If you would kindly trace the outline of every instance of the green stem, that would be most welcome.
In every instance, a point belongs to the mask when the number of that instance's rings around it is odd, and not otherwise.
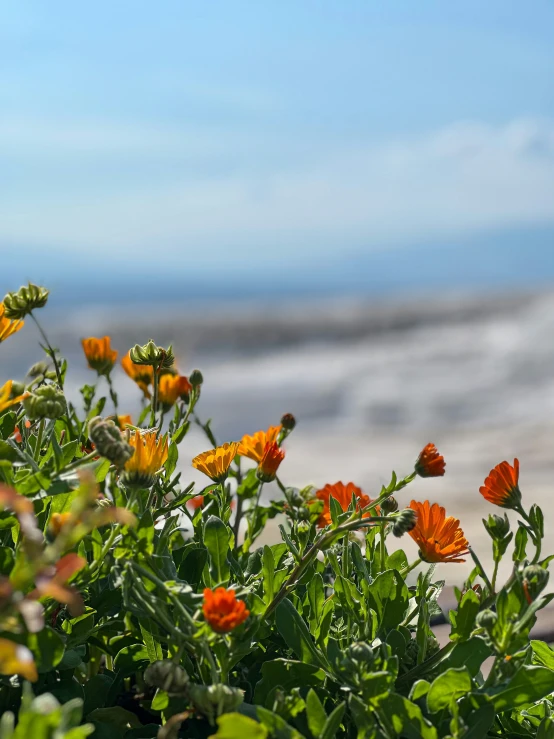
[[[156,424],[156,414],[158,402],[159,369],[158,366],[153,366],[153,392],[151,408],[151,412],[150,427],[154,428]]]
[[[409,685],[414,683],[420,676],[425,674],[430,668],[434,667],[442,661],[454,648],[457,642],[450,642],[433,656],[420,665],[417,666],[399,678],[397,682],[399,686],[407,684]]]
[[[481,576],[488,588],[490,592],[493,592],[493,588],[491,583],[477,555],[473,550],[471,546],[468,548],[471,556],[479,571],[480,576]]]
[[[422,561],[421,558],[418,558],[410,565],[406,568],[402,570],[401,575],[405,579],[406,575],[416,568],[416,567],[420,565]]]
[[[492,579],[491,582],[491,592],[495,594],[496,583],[498,572],[500,560],[496,559],[495,561]]]
[[[119,428],[118,413],[118,403],[117,394],[114,392],[111,376],[109,373],[106,376],[107,384],[108,382],[110,396],[114,406],[116,424]]]
[[[81,458],[77,460],[61,470],[60,473],[66,473],[72,471],[77,468],[93,460],[98,456],[97,450],[93,450],[93,451]]]
[[[386,551],[385,542],[385,532],[386,524],[382,524],[380,531],[380,561],[381,571],[385,570]]]
[[[43,437],[44,432],[45,420],[43,417],[40,421],[39,426],[37,438],[36,445],[34,452],[34,458],[37,463],[40,459],[40,455]]]
[[[32,311],[29,314],[32,319],[36,325],[50,353],[54,366],[56,375],[60,388],[63,388],[63,383],[60,370],[54,350],[51,345],[42,327]]]

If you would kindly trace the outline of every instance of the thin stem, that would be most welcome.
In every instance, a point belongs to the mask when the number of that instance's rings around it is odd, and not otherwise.
[[[151,408],[151,417],[150,424],[151,428],[154,428],[156,424],[156,414],[158,402],[158,395],[159,373],[159,369],[156,365],[153,368],[153,392]]]
[[[240,529],[240,525],[242,517],[243,507],[243,498],[239,496],[237,498],[237,505],[233,530],[235,541],[235,547],[238,547],[238,540]]]
[[[471,556],[475,563],[480,575],[489,589],[490,592],[493,592],[493,588],[491,583],[477,555],[473,550],[471,546],[468,548]]]
[[[43,417],[40,421],[39,426],[37,438],[36,445],[34,452],[34,458],[37,463],[40,459],[40,455],[43,437],[44,432],[45,420]]]
[[[421,564],[422,561],[421,558],[417,558],[413,563],[406,568],[402,570],[401,575],[403,578],[414,569]]]
[[[386,524],[382,524],[380,531],[380,559],[381,571],[385,570],[386,551],[385,544],[385,532]]]
[[[48,348],[53,362],[58,383],[63,388],[63,383],[60,370],[55,353],[55,352],[50,343],[47,336],[39,322],[32,311],[29,314],[32,319],[36,325],[45,343]]]
[[[496,583],[498,572],[500,559],[496,559],[495,561],[492,579],[491,582],[491,592],[495,594]]]
[[[118,414],[118,402],[117,395],[114,390],[112,382],[111,375],[108,373],[106,376],[107,384],[108,382],[109,388],[110,396],[114,406],[115,415],[116,423],[119,427]]]
[[[77,468],[93,460],[98,456],[98,451],[94,450],[82,458],[77,460],[61,470],[60,473],[66,473],[72,471]]]

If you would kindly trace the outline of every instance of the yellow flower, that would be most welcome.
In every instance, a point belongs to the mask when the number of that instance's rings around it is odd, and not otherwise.
[[[32,654],[28,648],[4,638],[0,638],[0,673],[4,675],[12,675],[17,674],[34,683],[38,678],[37,668]]]
[[[13,380],[8,380],[0,389],[0,413],[23,400],[28,396],[28,393],[24,393],[18,396],[11,397],[12,390]]]
[[[151,396],[147,386],[153,382],[153,370],[151,366],[135,364],[130,357],[130,351],[122,358],[121,363],[123,368],[126,373],[139,387],[143,392],[144,396],[148,398]]]
[[[179,397],[188,396],[193,389],[187,377],[168,373],[163,375],[159,378],[158,397],[159,402],[163,405],[166,412],[173,406]]]
[[[5,315],[5,308],[4,303],[0,303],[0,343],[7,339],[7,338],[21,329],[24,324],[24,320],[10,320]]]
[[[238,451],[239,446],[239,442],[230,442],[216,448],[209,450],[198,455],[192,460],[192,466],[204,473],[214,481],[220,483],[224,482],[227,477],[229,468]]]
[[[151,487],[155,483],[157,473],[163,466],[168,456],[169,441],[167,436],[158,436],[157,431],[147,431],[143,432],[136,432],[129,437],[129,444],[135,449],[134,453],[125,464],[123,479],[124,483],[130,486],[145,488]]]
[[[81,340],[84,352],[90,368],[94,370],[100,375],[106,375],[110,373],[118,356],[118,352],[111,349],[111,340],[109,336],[99,338],[90,337]]]

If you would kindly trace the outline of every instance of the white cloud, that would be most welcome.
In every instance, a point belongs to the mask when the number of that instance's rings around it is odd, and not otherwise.
[[[357,146],[321,146],[319,153],[306,159],[293,156],[303,142],[227,133],[126,127],[39,128],[31,153],[47,149],[53,159],[57,153],[78,170],[80,152],[94,150],[95,177],[87,177],[88,170],[70,179],[59,176],[59,163],[38,172],[51,185],[37,192],[33,156],[21,155],[26,164],[18,189],[6,187],[0,201],[0,243],[9,241],[54,244],[62,248],[74,248],[76,244],[108,254],[115,248],[150,253],[153,248],[165,250],[165,257],[194,249],[198,261],[247,257],[252,248],[279,249],[279,254],[315,255],[323,251],[337,254],[354,244],[377,249],[389,243],[406,243],[484,229],[554,221],[554,122],[522,118],[501,126],[462,122],[421,136]],[[127,155],[121,167],[133,162],[140,168],[142,155],[180,158],[186,151],[211,164],[230,152],[236,164],[227,171],[209,174],[177,167],[152,181],[144,176],[122,178],[112,173],[122,151]],[[30,137],[29,130],[4,124],[0,129],[0,153],[11,151],[10,162]]]

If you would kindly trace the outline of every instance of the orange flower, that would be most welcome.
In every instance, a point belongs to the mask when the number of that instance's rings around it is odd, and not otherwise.
[[[188,502],[189,505],[195,510],[202,507],[204,504],[204,495],[197,495],[193,498],[191,498]]]
[[[421,559],[429,563],[446,562],[464,562],[463,556],[468,554],[468,543],[462,530],[459,526],[459,520],[451,516],[446,517],[445,509],[437,504],[430,505],[428,501],[421,503],[412,500],[409,507],[417,513],[416,526],[408,533],[419,547]]]
[[[121,363],[123,368],[126,373],[139,387],[147,398],[151,396],[147,386],[153,382],[153,370],[152,366],[135,364],[130,357],[130,351],[122,358]]]
[[[36,578],[36,589],[27,596],[31,599],[39,599],[45,597],[49,597],[68,606],[70,613],[74,616],[80,615],[84,610],[83,598],[74,587],[67,585],[68,581],[87,564],[86,559],[74,553],[69,553],[60,559],[54,567],[45,569]]]
[[[244,435],[241,441],[238,452],[241,456],[245,456],[259,463],[260,463],[264,454],[267,444],[275,442],[283,426],[271,426],[267,431],[261,430],[252,435]]]
[[[30,394],[26,392],[20,395],[11,398],[12,390],[13,380],[8,380],[0,389],[0,413],[23,400]]]
[[[516,458],[513,466],[506,461],[502,462],[490,471],[489,475],[485,480],[484,485],[479,490],[482,496],[488,501],[501,507],[510,508],[516,508],[520,505],[521,499],[521,494],[518,483],[519,479],[519,460]]]
[[[263,482],[270,482],[275,479],[278,468],[285,457],[285,453],[276,442],[268,442],[265,447],[263,455],[258,467],[257,474],[259,479]]]
[[[360,510],[370,504],[371,500],[361,489],[351,482],[345,484],[341,482],[333,484],[328,484],[323,488],[317,491],[315,495],[315,499],[323,501],[324,507],[318,519],[317,524],[321,529],[332,522],[330,510],[330,497],[335,498],[340,504],[342,511],[346,511],[351,504],[353,495],[357,500],[356,510]],[[362,516],[367,517],[375,514],[368,512]]]
[[[108,375],[111,371],[118,356],[118,352],[111,349],[111,340],[109,336],[99,338],[90,337],[81,340],[82,346],[90,368],[94,370],[100,375]]]
[[[4,638],[0,638],[0,673],[4,675],[12,675],[17,674],[34,683],[38,678],[37,668],[32,654],[28,648]]]
[[[217,447],[197,455],[192,461],[192,466],[204,473],[214,481],[220,483],[224,482],[227,477],[229,468],[238,451],[239,446],[239,442],[230,442]]]
[[[144,431],[131,434],[127,443],[134,447],[135,451],[125,464],[123,479],[124,483],[130,486],[145,488],[151,487],[155,483],[157,473],[163,466],[167,460],[169,447],[169,440],[167,436],[158,436],[157,431]]]
[[[0,344],[22,328],[24,324],[24,320],[11,320],[5,317],[5,308],[4,303],[0,303]]]
[[[132,418],[130,414],[126,414],[124,415],[118,415],[117,418],[117,422],[120,428],[124,430],[127,426],[131,426],[133,425]]]
[[[192,387],[187,377],[168,373],[163,375],[159,378],[158,391],[158,400],[164,407],[165,412],[174,405],[178,398],[189,395],[192,390]]]
[[[440,455],[435,445],[429,442],[422,450],[415,464],[415,472],[421,477],[434,477],[443,476],[445,473],[445,464],[444,457]]]
[[[233,589],[228,590],[222,587],[220,587],[213,591],[207,588],[204,591],[203,613],[206,620],[214,631],[218,633],[226,633],[232,631],[243,623],[250,614],[244,602],[236,599],[236,595]]]
[[[49,529],[55,537],[57,536],[65,525],[73,518],[71,512],[66,512],[64,513],[53,513],[50,518]]]

